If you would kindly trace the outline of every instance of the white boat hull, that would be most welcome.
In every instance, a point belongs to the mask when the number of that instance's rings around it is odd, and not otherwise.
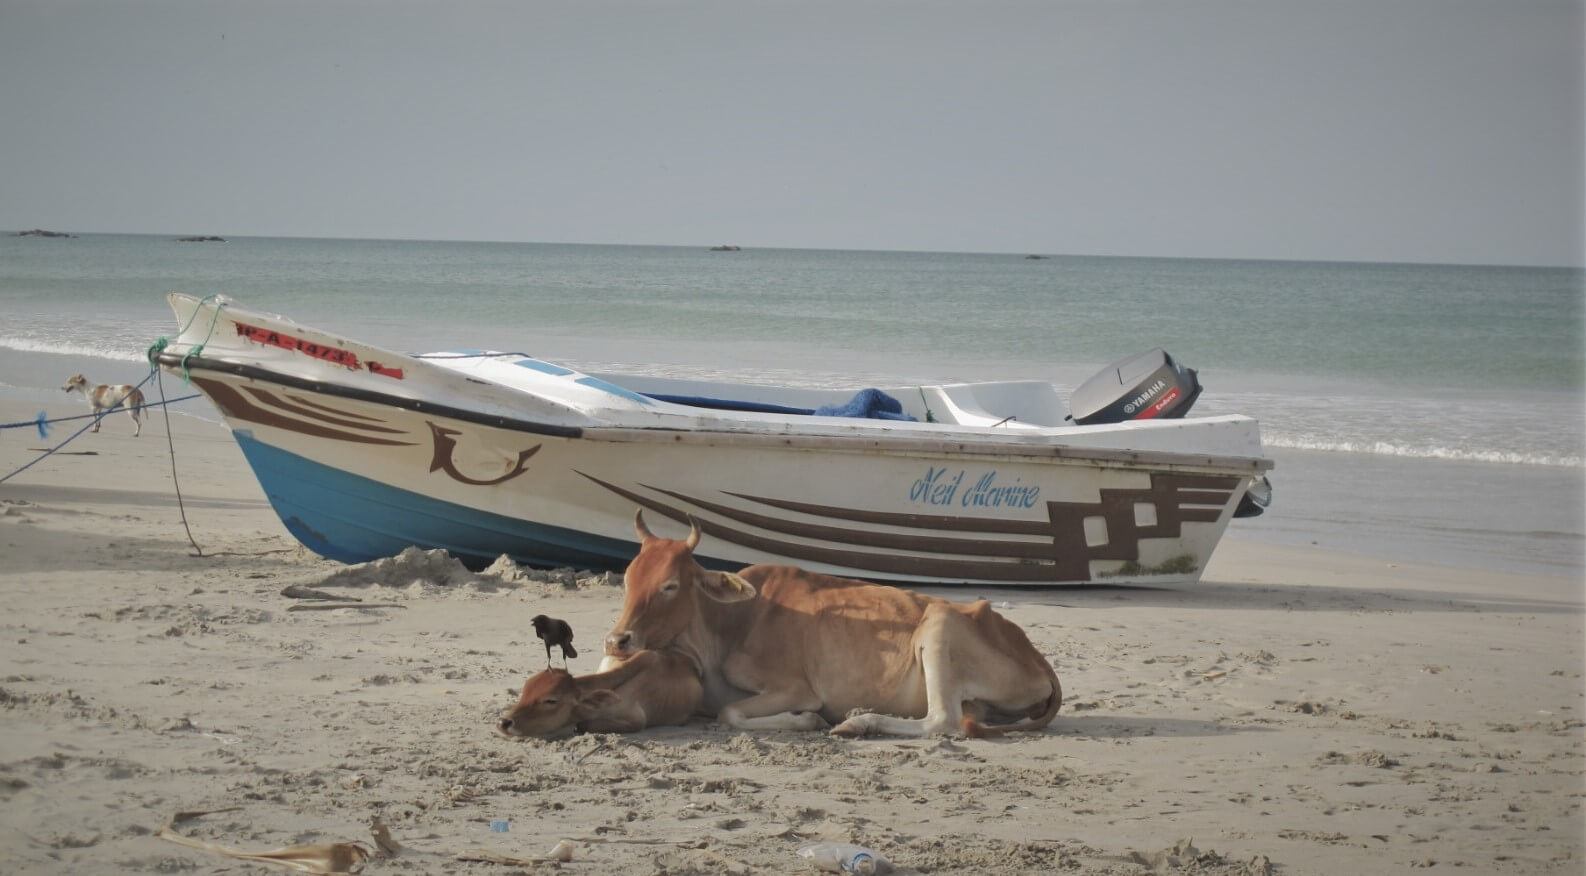
[[[520,414],[461,395],[484,383],[425,362],[333,338],[337,353],[322,353],[328,337],[257,313],[209,334],[242,339],[185,358],[194,385],[217,404],[286,529],[314,552],[347,563],[393,555],[409,545],[446,549],[471,565],[484,566],[503,553],[527,564],[621,570],[637,551],[632,525],[635,508],[644,508],[654,530],[680,537],[693,519],[706,535],[697,556],[709,567],[736,568],[755,563],[785,563],[837,575],[898,582],[1007,586],[1182,581],[1198,578],[1249,483],[1269,466],[1259,458],[1021,442],[965,441],[939,429],[790,431],[786,429],[676,428],[663,421],[638,427],[591,418],[572,407]],[[162,364],[177,369],[190,345],[166,351]],[[344,358],[365,363],[378,354],[381,372],[351,369]],[[283,332],[273,345],[251,331],[262,326]],[[198,309],[202,319],[225,324],[230,316]]]

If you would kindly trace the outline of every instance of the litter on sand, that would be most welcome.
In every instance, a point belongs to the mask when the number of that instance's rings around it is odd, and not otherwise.
[[[360,598],[332,594],[325,591],[294,584],[286,587],[280,591],[281,595],[296,599],[318,600],[330,602],[362,602]]]
[[[457,854],[456,861],[491,863],[512,866],[532,866],[548,863],[567,863],[573,861],[576,844],[567,840],[561,840],[544,857],[526,858],[509,856],[483,851],[477,851]]]

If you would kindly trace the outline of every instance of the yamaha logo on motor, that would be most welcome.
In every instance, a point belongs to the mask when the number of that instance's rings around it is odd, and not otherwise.
[[[1124,406],[1125,413],[1131,414],[1151,400],[1156,394],[1166,387],[1166,381],[1158,379],[1154,384],[1134,399]]]

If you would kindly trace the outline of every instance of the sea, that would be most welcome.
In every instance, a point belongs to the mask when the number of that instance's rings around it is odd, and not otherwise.
[[[135,382],[147,372],[146,348],[177,329],[163,293],[214,294],[383,347],[413,352],[467,347],[530,353],[578,368],[830,387],[1021,378],[1050,379],[1065,393],[1113,360],[1160,346],[1198,373],[1205,388],[1194,413],[1244,413],[1260,419],[1263,442],[1275,460],[1273,505],[1263,517],[1234,521],[1229,537],[1318,547],[1382,559],[1582,578],[1586,545],[1586,274],[1575,268],[903,252],[511,243],[249,238],[192,244],[169,236],[85,234],[69,239],[0,235],[0,397],[26,400],[53,415],[81,412],[59,390],[65,377],[80,370],[96,382]],[[201,398],[176,406],[185,415],[219,420]]]

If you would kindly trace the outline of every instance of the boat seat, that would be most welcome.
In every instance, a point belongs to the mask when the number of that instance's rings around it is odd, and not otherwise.
[[[947,422],[970,426],[1006,428],[1015,430],[1022,429],[1039,429],[1040,425],[1023,423],[1006,415],[994,414],[979,406],[970,388],[964,385],[952,386],[920,387],[926,405],[937,422]]]

